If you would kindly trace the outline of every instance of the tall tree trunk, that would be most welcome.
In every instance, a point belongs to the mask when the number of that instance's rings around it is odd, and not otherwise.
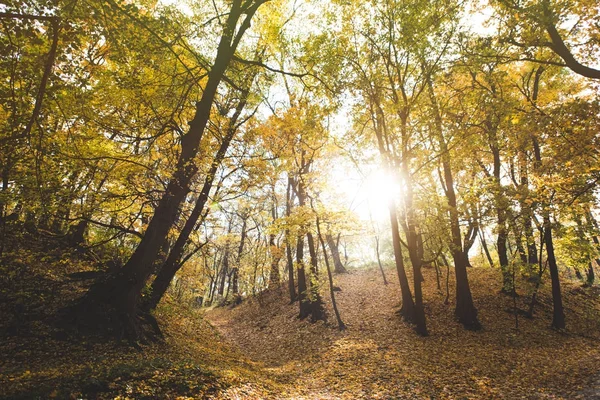
[[[338,328],[341,332],[347,328],[341,318],[337,305],[333,283],[333,279],[328,257],[326,249],[325,241],[323,239],[320,228],[320,220],[317,214],[316,219],[317,234],[322,248],[327,271],[330,292],[332,304],[338,325]]]
[[[229,276],[229,248],[227,247],[225,250],[223,257],[222,263],[222,267],[220,277],[220,282],[218,290],[218,295],[223,297],[224,293],[225,285],[227,276]],[[226,246],[228,246],[229,245],[227,243]]]
[[[239,117],[245,106],[249,91],[244,89],[241,99],[233,115],[230,120],[228,129],[219,147],[208,172],[205,178],[203,186],[193,209],[170,252],[152,285],[149,297],[146,304],[149,309],[155,309],[160,300],[163,296],[176,273],[183,265],[182,258],[185,247],[194,228],[198,225],[198,219],[202,216],[200,223],[206,218],[205,207],[209,197],[217,171],[225,156],[237,129],[236,124]]]
[[[311,312],[310,300],[308,296],[308,290],[303,258],[304,258],[304,238],[302,235],[298,237],[296,249],[296,262],[298,278],[298,289],[299,311],[299,318],[303,319],[309,316]]]
[[[382,264],[380,255],[380,251],[379,236],[377,235],[375,236],[376,246],[376,255],[379,268],[383,279],[384,285],[388,285],[388,283]]]
[[[600,241],[598,238],[598,225],[596,220],[589,209],[585,216],[586,220],[588,226],[591,231],[591,238],[594,245],[596,249],[597,253],[600,253]],[[595,276],[592,262],[589,264],[587,275],[588,284],[592,286],[595,280]],[[600,257],[596,256],[595,259],[597,266],[600,266]]]
[[[322,301],[318,290],[317,279],[317,257],[315,245],[313,237],[310,231],[305,232],[309,248],[310,264],[311,268],[307,275],[302,262],[297,256],[298,270],[298,290],[300,294],[300,318],[304,318],[311,314],[311,321],[324,319],[324,313]],[[310,161],[306,163],[305,156],[305,152],[302,150],[301,170],[296,185],[296,194],[298,198],[298,204],[300,208],[306,205],[307,195],[302,175],[308,171],[310,167]],[[304,297],[302,294],[301,284],[300,284],[302,273],[304,284]],[[304,241],[300,233],[299,243],[302,242],[302,251]]]
[[[474,305],[468,279],[467,270],[468,261],[465,256],[460,229],[459,218],[456,195],[454,185],[454,179],[451,167],[449,149],[443,134],[442,121],[431,79],[428,75],[427,79],[429,94],[434,116],[436,131],[440,147],[444,182],[442,182],[443,187],[447,200],[449,208],[448,212],[450,221],[451,233],[451,251],[454,262],[456,282],[456,298],[455,317],[468,329],[477,330],[482,327],[477,317],[477,311]]]
[[[414,320],[416,327],[416,332],[423,337],[428,335],[424,310],[422,288],[422,283],[423,279],[421,270],[422,266],[422,242],[419,236],[415,212],[413,202],[413,191],[412,180],[408,165],[408,161],[404,161],[402,169],[405,183],[404,203],[406,212],[406,218],[404,227],[409,255],[413,269],[414,305]]]
[[[395,205],[392,199],[390,200],[388,208],[392,235],[392,239],[394,251],[395,263],[401,289],[402,302],[402,306],[399,312],[406,321],[411,322],[415,322],[415,306],[405,270],[401,244],[398,219]]]
[[[552,232],[552,226],[549,211],[545,208],[542,212],[543,216],[544,235],[543,238],[546,249],[548,266],[550,271],[552,287],[553,309],[553,313],[552,328],[561,329],[565,327],[565,318],[562,301],[562,295],[560,285],[560,279],[554,251]],[[542,164],[541,151],[537,136],[533,133],[531,137],[534,149],[534,157],[535,161],[534,166],[536,172],[541,173]],[[533,87],[532,102],[536,104],[539,91],[539,84],[541,76],[544,70],[543,67],[539,67],[536,72]]]
[[[495,145],[490,146],[494,157],[493,178],[496,186],[495,191],[496,214],[497,220],[497,237],[496,244],[503,281],[501,292],[510,295],[515,295],[509,263],[507,243],[508,237],[508,230],[506,224],[507,218],[506,203],[507,201],[504,195],[502,186],[500,182],[500,176],[501,166],[499,148]]]
[[[282,257],[282,250],[276,245],[275,238],[276,238],[275,234],[269,234],[269,249],[271,257],[271,263],[269,277],[269,286],[275,287],[279,285],[280,281],[279,264]]]
[[[491,268],[494,268],[494,263],[488,248],[485,238],[485,234],[482,229],[480,229],[479,234],[481,244],[485,254],[488,262]]]
[[[555,257],[552,235],[552,225],[549,216],[544,216],[544,239],[547,255],[547,260],[550,272],[552,285],[553,311],[552,328],[561,329],[565,328],[565,318],[563,306],[558,268]]]
[[[290,232],[287,228],[285,232],[286,249],[286,253],[288,272],[288,288],[290,299],[290,304],[295,302],[298,298],[296,292],[294,274],[294,265],[292,253]],[[288,218],[291,214],[292,195],[291,191],[292,183],[292,178],[288,176],[288,183],[286,191],[286,215]]]
[[[342,262],[340,256],[338,247],[336,243],[331,234],[325,234],[327,244],[330,250],[334,264],[334,273],[348,273]]]
[[[241,260],[243,253],[245,242],[247,235],[247,229],[246,231],[248,215],[244,214],[242,217],[242,222],[241,235],[240,242],[236,259],[236,264],[233,270],[232,281],[232,292],[235,298],[234,302],[238,304],[240,300],[239,295],[239,285],[238,287],[239,269],[241,264]]]
[[[415,318],[415,306],[405,270],[402,251],[397,210],[394,200],[390,197],[388,200],[388,209],[394,254],[395,263],[401,291],[402,305],[399,313],[405,321],[414,322]],[[390,150],[385,115],[382,108],[376,91],[370,91],[369,96],[370,104],[371,119],[376,136],[379,152],[382,160],[384,171],[392,175],[394,165],[392,152]]]
[[[310,289],[311,317],[311,321],[314,322],[318,320],[325,320],[325,312],[319,290],[318,273],[318,263],[316,243],[311,232],[307,232],[307,239],[309,250],[311,269],[309,289]]]
[[[73,309],[76,321],[87,325],[91,323],[99,329],[103,328],[108,317],[117,331],[122,331],[132,342],[144,337],[140,324],[138,306],[142,290],[151,272],[161,247],[175,220],[181,203],[189,191],[189,186],[198,169],[195,160],[210,114],[213,102],[219,85],[242,37],[250,25],[250,20],[264,0],[242,4],[242,0],[233,0],[218,46],[214,63],[208,75],[208,79],[200,100],[196,106],[195,116],[189,124],[189,131],[181,138],[181,152],[174,172],[147,228],[143,238],[124,267],[104,281],[93,285],[79,304]],[[153,325],[154,331],[159,329],[149,314],[143,314],[144,319]],[[104,322],[99,319],[100,315],[105,315]]]
[[[523,229],[527,250],[527,258],[526,263],[532,266],[538,264],[537,248],[533,232],[534,232],[532,218],[532,212],[531,207],[525,200],[525,196],[519,196],[519,204],[523,214]],[[525,193],[529,194],[529,181],[527,163],[527,153],[525,150],[520,153],[520,176],[521,174],[520,182],[521,190]]]

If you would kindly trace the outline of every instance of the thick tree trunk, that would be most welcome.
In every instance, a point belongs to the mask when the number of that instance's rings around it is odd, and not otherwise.
[[[193,230],[198,224],[198,220],[202,214],[202,222],[207,215],[203,213],[210,194],[217,171],[225,156],[237,129],[236,125],[238,119],[246,104],[246,101],[249,94],[249,90],[244,90],[233,115],[230,120],[228,129],[219,147],[208,172],[205,178],[203,186],[193,209],[168,256],[152,285],[149,297],[145,305],[150,309],[155,309],[166,291],[170,283],[177,272],[183,265],[182,258],[185,247]]]
[[[324,319],[324,311],[317,284],[317,257],[315,245],[313,237],[309,231],[305,233],[308,243],[311,269],[307,275],[300,257],[297,257],[298,269],[298,289],[300,297],[300,318],[304,318],[311,314],[311,321],[321,320]],[[307,195],[302,178],[302,174],[308,172],[310,165],[310,161],[306,162],[304,158],[305,154],[302,152],[301,168],[300,175],[297,182],[296,191],[299,206],[302,207],[306,205]],[[301,282],[301,274],[304,282],[304,296],[302,295]],[[300,233],[299,243],[302,242],[302,249],[303,251],[304,240]]]
[[[414,320],[416,327],[416,332],[422,336],[427,336],[428,334],[424,309],[422,290],[422,258],[423,254],[422,244],[422,240],[419,236],[415,212],[413,202],[413,190],[412,181],[408,165],[408,161],[404,161],[402,169],[405,183],[404,203],[406,212],[406,223],[404,227],[409,255],[413,270],[414,304]]]
[[[555,257],[552,235],[552,228],[550,218],[546,215],[544,218],[544,242],[546,247],[547,259],[551,277],[552,288],[553,308],[553,313],[552,328],[561,329],[565,328],[565,318],[563,306],[558,268]]]
[[[543,221],[544,231],[543,240],[546,247],[547,259],[548,266],[550,271],[552,287],[553,309],[553,313],[552,328],[561,329],[565,327],[565,317],[562,302],[562,296],[558,268],[555,257],[552,234],[552,226],[548,210],[543,210]],[[532,134],[532,142],[534,149],[534,157],[535,161],[534,166],[535,170],[539,172],[542,167],[541,149],[536,135]],[[539,90],[539,81],[544,70],[541,66],[536,72],[532,97],[533,104],[536,103]]]
[[[310,288],[311,317],[311,321],[314,322],[318,320],[325,320],[325,312],[319,290],[318,277],[318,264],[316,244],[313,236],[311,232],[307,232],[307,239],[309,250],[311,269],[309,290]]]

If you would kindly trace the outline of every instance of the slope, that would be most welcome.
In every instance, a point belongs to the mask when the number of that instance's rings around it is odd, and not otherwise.
[[[215,330],[199,316],[197,311],[169,300],[159,308],[157,316],[165,337],[164,342],[149,344],[136,349],[124,343],[117,343],[97,337],[81,337],[56,323],[58,310],[82,294],[101,273],[102,265],[85,253],[67,248],[59,238],[45,237],[35,234],[24,233],[12,238],[8,248],[0,259],[0,379],[0,398],[14,399],[57,398],[109,399],[118,398],[146,399],[165,398],[180,398],[221,399],[247,397],[260,398],[280,390],[263,375],[261,369],[235,349],[223,342]]]

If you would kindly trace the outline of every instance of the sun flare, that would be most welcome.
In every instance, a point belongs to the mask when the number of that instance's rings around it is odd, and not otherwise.
[[[365,221],[383,222],[389,218],[388,213],[388,205],[390,200],[394,199],[398,199],[401,194],[401,185],[397,178],[380,168],[375,168],[362,176],[352,170],[344,168],[334,168],[331,172],[329,187],[337,187],[336,193],[339,196],[337,200],[346,205],[349,209],[353,210],[360,220]]]

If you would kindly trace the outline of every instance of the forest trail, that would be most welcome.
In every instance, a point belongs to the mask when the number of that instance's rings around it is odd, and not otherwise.
[[[425,270],[425,295],[430,337],[418,337],[409,325],[401,322],[395,313],[399,305],[399,289],[395,273],[387,270],[389,285],[384,286],[379,270],[362,270],[336,276],[335,280],[341,291],[336,293],[338,305],[348,329],[343,332],[338,332],[329,303],[329,293],[325,294],[330,323],[311,323],[297,319],[297,304],[289,305],[285,288],[263,294],[234,308],[216,308],[206,313],[206,318],[228,342],[238,348],[250,359],[262,365],[268,377],[282,386],[276,399],[434,398],[590,398],[590,387],[600,364],[600,351],[597,340],[588,336],[592,331],[597,336],[597,321],[594,329],[583,315],[588,311],[571,308],[569,303],[585,295],[577,286],[566,286],[566,305],[571,328],[568,332],[559,333],[549,329],[549,299],[544,292],[535,320],[519,319],[519,332],[514,329],[514,316],[507,312],[512,306],[512,299],[497,295],[496,271],[479,268],[470,270],[473,282],[474,296],[484,328],[481,332],[468,332],[452,319],[453,304],[443,305],[445,294],[437,290],[434,270]],[[519,306],[525,307],[526,295],[519,299]],[[589,306],[598,311],[598,301]],[[449,284],[452,299],[452,275]]]

